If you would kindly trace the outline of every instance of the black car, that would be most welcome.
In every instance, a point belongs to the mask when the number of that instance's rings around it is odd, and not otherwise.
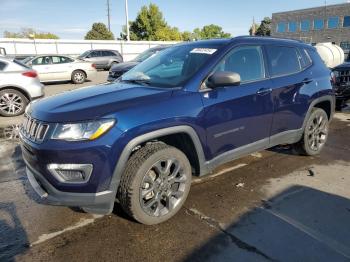
[[[126,72],[153,55],[156,53],[165,49],[170,46],[163,45],[159,46],[148,49],[137,56],[137,57],[130,61],[118,64],[113,65],[110,70],[109,73],[107,80],[111,82],[114,81]]]
[[[336,99],[337,100],[336,105],[337,109],[341,109],[345,103],[346,101],[350,99],[350,62],[346,62],[334,68],[333,71],[334,74],[336,79],[335,83],[335,87]]]

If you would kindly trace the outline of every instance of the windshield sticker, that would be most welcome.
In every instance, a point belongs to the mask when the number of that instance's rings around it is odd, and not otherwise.
[[[189,52],[192,53],[203,54],[207,54],[211,55],[217,51],[217,49],[207,48],[194,48],[194,49]]]

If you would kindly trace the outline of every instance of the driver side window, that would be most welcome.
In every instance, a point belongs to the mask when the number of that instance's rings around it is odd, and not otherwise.
[[[220,62],[215,71],[216,72],[234,72],[239,74],[241,78],[241,83],[260,80],[265,78],[265,73],[263,56],[261,46],[242,46],[235,49],[230,53]]]

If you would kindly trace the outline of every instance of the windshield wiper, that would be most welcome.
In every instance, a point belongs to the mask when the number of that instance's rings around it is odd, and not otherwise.
[[[121,79],[122,82],[126,82],[138,84],[142,85],[146,85],[146,86],[150,85],[150,81],[147,79]]]

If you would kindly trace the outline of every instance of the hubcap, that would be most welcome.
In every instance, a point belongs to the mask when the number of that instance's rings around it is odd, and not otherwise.
[[[3,132],[2,136],[0,133],[0,138],[6,139],[13,140],[19,139],[19,133],[20,125],[12,124],[14,125],[10,125],[3,128]]]
[[[5,113],[10,115],[14,115],[22,111],[23,107],[23,102],[22,98],[18,95],[14,93],[4,93],[0,98],[0,110]]]
[[[308,129],[307,137],[308,139],[308,144],[311,150],[316,151],[323,147],[326,142],[328,135],[328,127],[327,122],[328,122],[327,118],[323,115],[321,114],[317,114],[312,121]]]
[[[151,168],[145,175],[142,181],[140,191],[140,202],[143,210],[149,215],[159,217],[167,214],[177,207],[183,198],[186,187],[186,183],[188,174],[185,174],[180,162],[175,159],[164,159],[166,160],[161,160],[154,164]]]
[[[78,72],[74,74],[74,79],[78,82],[82,82],[84,80],[84,76],[83,73],[79,72]]]

